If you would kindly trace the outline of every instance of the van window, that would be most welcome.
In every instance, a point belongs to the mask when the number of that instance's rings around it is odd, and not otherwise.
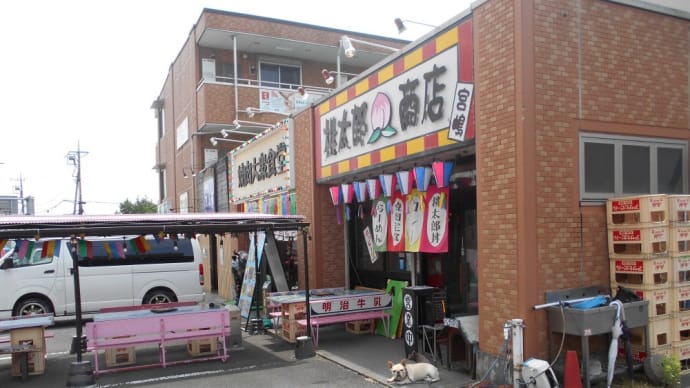
[[[42,249],[39,248],[32,250],[31,255],[23,258],[18,258],[16,252],[13,252],[10,257],[13,262],[13,267],[24,267],[37,265],[48,264],[53,261],[53,257],[47,257],[41,258]]]
[[[147,240],[151,249],[144,253],[135,253],[131,249],[126,252],[124,259],[114,256],[109,256],[105,248],[105,241],[93,241],[93,257],[79,257],[79,266],[84,267],[113,266],[124,265],[157,264],[194,262],[194,257],[191,240],[185,239],[180,239],[176,241],[177,245],[177,249],[174,248],[175,242],[169,239],[163,239],[158,242],[154,240]]]

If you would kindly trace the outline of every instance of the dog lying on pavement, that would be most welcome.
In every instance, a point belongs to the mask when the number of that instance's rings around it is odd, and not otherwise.
[[[399,384],[412,383],[419,381],[425,381],[429,383],[436,382],[440,380],[438,368],[430,363],[423,362],[409,363],[407,359],[404,359],[396,364],[391,361],[388,361],[388,366],[392,374],[391,378],[386,381],[390,382],[394,382]]]

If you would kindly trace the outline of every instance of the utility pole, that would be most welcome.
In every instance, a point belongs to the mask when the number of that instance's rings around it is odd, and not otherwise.
[[[19,185],[14,187],[15,191],[19,191],[19,196],[18,201],[21,205],[21,213],[19,214],[26,215],[26,209],[23,190],[23,185],[24,177],[23,179],[21,172],[19,178],[15,181],[19,181]]]
[[[75,171],[72,176],[75,177],[76,184],[75,185],[75,192],[73,214],[77,214],[82,215],[84,212],[83,206],[81,178],[81,156],[82,154],[86,155],[88,152],[80,150],[80,146],[78,141],[77,151],[69,151],[66,157],[68,162],[75,166]]]

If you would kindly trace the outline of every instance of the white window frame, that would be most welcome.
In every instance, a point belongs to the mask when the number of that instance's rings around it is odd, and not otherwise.
[[[688,193],[688,142],[684,140],[678,140],[658,138],[627,136],[593,133],[581,133],[579,141],[579,169],[580,197],[582,201],[604,201],[609,198],[629,195],[652,194],[658,194],[658,180],[657,149],[662,148],[676,148],[682,150],[682,193]],[[586,192],[585,181],[585,144],[593,143],[614,145],[614,192],[609,193],[603,192]],[[649,147],[650,185],[650,193],[629,193],[623,192],[623,146],[631,146]]]
[[[189,130],[188,119],[189,118],[185,117],[176,130],[176,149],[180,149],[189,138]]]

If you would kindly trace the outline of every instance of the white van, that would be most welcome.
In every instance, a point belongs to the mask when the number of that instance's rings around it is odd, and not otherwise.
[[[97,312],[101,308],[132,306],[142,304],[196,301],[203,301],[203,270],[200,247],[196,239],[177,239],[147,240],[150,250],[143,253],[131,248],[124,253],[124,258],[113,250],[115,240],[121,243],[124,239],[105,239],[88,240],[90,249],[84,257],[78,255],[82,311],[86,313]],[[49,313],[61,316],[75,314],[73,262],[69,249],[69,240],[55,240],[60,246],[55,255],[43,257],[44,240],[32,242],[34,249],[23,257],[19,257],[20,244],[2,258],[0,264],[0,319],[12,316]]]

